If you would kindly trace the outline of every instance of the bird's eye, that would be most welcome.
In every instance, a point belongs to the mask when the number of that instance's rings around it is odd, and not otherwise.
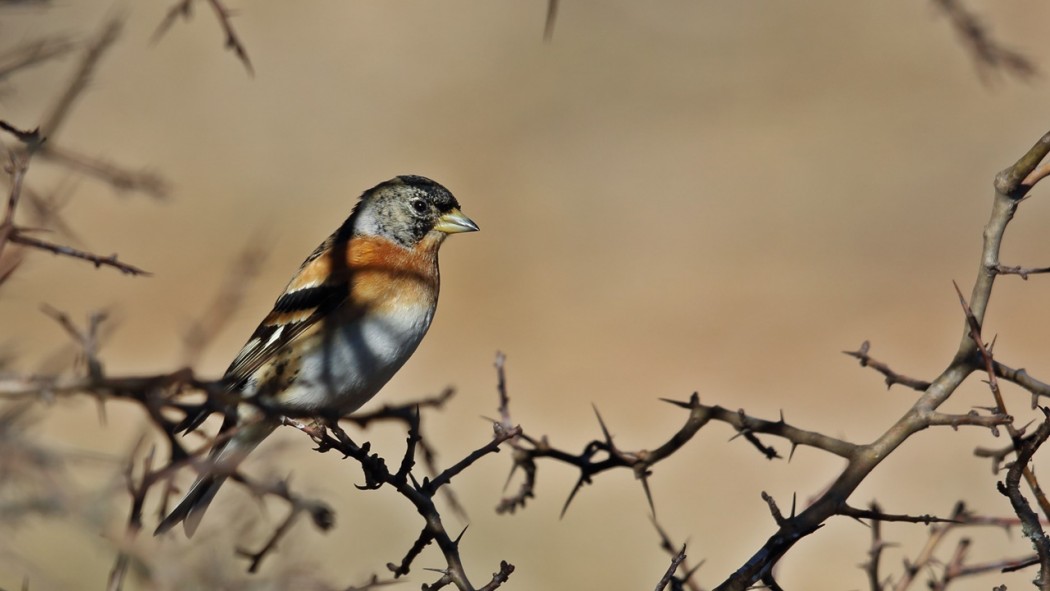
[[[425,212],[427,208],[426,204],[421,200],[412,200],[411,205],[415,212],[421,214]]]

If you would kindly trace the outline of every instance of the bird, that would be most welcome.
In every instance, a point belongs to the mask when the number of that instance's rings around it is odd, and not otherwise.
[[[423,176],[401,175],[365,190],[347,219],[307,257],[224,374],[227,389],[239,397],[227,412],[210,452],[208,468],[203,469],[180,503],[159,523],[154,535],[164,534],[181,522],[187,536],[191,538],[219,488],[246,456],[281,424],[282,413],[331,419],[351,414],[368,401],[389,381],[415,351],[431,325],[439,294],[438,249],[449,234],[479,231],[478,224],[462,213],[457,199],[443,185]],[[198,428],[215,409],[204,406],[188,413],[175,430],[188,432]]]

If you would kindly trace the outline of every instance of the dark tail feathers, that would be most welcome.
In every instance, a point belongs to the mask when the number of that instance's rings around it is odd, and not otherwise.
[[[202,517],[221,486],[228,476],[222,475],[208,474],[199,478],[193,485],[179,504],[156,528],[154,535],[159,535],[165,533],[182,521],[187,537],[192,537],[199,525]]]

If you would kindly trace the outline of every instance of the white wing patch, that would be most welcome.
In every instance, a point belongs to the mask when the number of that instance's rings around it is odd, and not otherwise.
[[[268,347],[272,344],[279,339],[284,330],[285,326],[281,325],[276,328],[263,347]],[[259,339],[253,339],[256,341]]]

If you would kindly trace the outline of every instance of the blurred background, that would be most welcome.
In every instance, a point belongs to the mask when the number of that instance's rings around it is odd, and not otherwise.
[[[425,174],[448,186],[483,231],[451,238],[442,250],[442,299],[432,330],[413,358],[367,409],[456,388],[445,411],[424,418],[444,466],[489,440],[497,402],[493,356],[505,351],[513,417],[528,432],[573,452],[600,435],[593,404],[624,449],[654,449],[682,424],[686,414],[657,398],[685,399],[696,390],[705,403],[722,405],[861,443],[878,437],[917,397],[839,353],[871,340],[872,354],[903,373],[930,380],[951,360],[963,327],[952,280],[970,292],[995,176],[1048,130],[1047,78],[980,70],[948,19],[932,2],[843,3],[832,0],[707,2],[562,1],[552,41],[543,42],[545,2],[228,2],[255,75],[224,48],[221,28],[205,2],[154,43],[151,38],[173,3],[92,1],[0,4],[0,50],[54,34],[87,43],[114,17],[126,19],[122,34],[103,58],[53,144],[169,183],[163,197],[114,187],[42,158],[32,162],[28,185],[69,201],[61,211],[80,246],[141,266],[154,274],[141,279],[34,251],[0,291],[1,339],[21,373],[52,372],[70,340],[39,308],[46,303],[78,319],[104,308],[117,320],[101,356],[113,375],[172,371],[186,361],[184,334],[209,307],[242,250],[260,246],[270,255],[235,314],[193,367],[202,376],[219,377],[302,259],[345,218],[361,191],[399,173]],[[251,474],[284,476],[337,510],[337,527],[323,536],[303,521],[253,579],[233,548],[260,546],[285,509],[276,503],[261,507],[237,486],[226,487],[195,539],[140,537],[154,587],[134,572],[127,588],[172,588],[190,571],[202,573],[201,588],[244,588],[280,571],[321,578],[337,588],[360,583],[402,557],[422,526],[412,508],[389,491],[361,492],[357,464],[312,452],[304,435],[282,429],[245,467]],[[628,472],[601,474],[558,519],[575,474],[567,467],[541,462],[536,499],[515,516],[495,516],[510,457],[487,457],[453,483],[469,518],[444,513],[451,530],[470,524],[462,545],[468,572],[480,584],[506,560],[517,566],[507,589],[652,589],[668,565],[639,484]],[[68,454],[61,482],[64,510],[19,520],[0,547],[0,589],[101,589],[122,538],[128,500],[121,477],[128,455],[150,428],[139,408],[110,402],[102,423],[94,400],[71,397],[40,406],[27,429],[50,449]],[[724,425],[712,424],[656,470],[650,481],[660,523],[700,569],[695,579],[711,588],[746,561],[776,528],[759,493],[770,492],[785,510],[820,493],[844,463],[806,448],[787,461],[767,461]],[[957,499],[984,515],[1012,515],[986,460],[973,457],[973,447],[1007,445],[984,430],[933,429],[917,435],[878,468],[849,501],[859,507],[877,498],[887,512],[948,514]],[[1048,280],[1004,277],[997,286],[986,325],[1002,361],[1046,379]],[[801,543],[779,565],[778,580],[788,589],[864,589],[869,529],[841,517]],[[0,81],[0,118],[26,129],[40,124],[77,69],[79,52]],[[995,38],[1050,70],[1045,28],[1050,7],[1031,1],[976,5]],[[1003,263],[1046,266],[1050,205],[1038,188],[1010,226]],[[917,556],[929,531],[923,525],[886,525],[885,575],[899,577],[901,560]],[[1018,531],[971,530],[973,563],[1031,553]],[[389,457],[400,458],[404,432],[394,425],[355,434]],[[953,413],[993,404],[986,387],[974,378],[944,407]],[[1035,572],[960,581],[953,588],[1025,587]],[[408,589],[433,581],[442,557],[432,547],[415,563]],[[1007,387],[1011,412],[1028,413],[1027,393]],[[766,437],[784,456],[789,446]]]

